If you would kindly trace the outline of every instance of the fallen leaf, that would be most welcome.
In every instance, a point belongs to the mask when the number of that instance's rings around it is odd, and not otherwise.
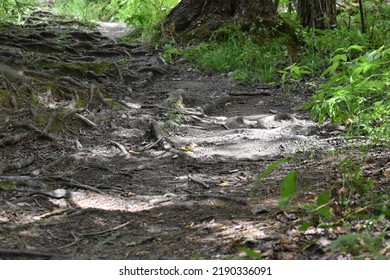
[[[224,187],[228,186],[228,182],[224,181],[222,181],[217,185],[220,187]]]
[[[320,245],[324,247],[325,247],[329,246],[332,242],[332,240],[328,240],[330,239],[324,237],[320,237],[318,241],[316,242]]]

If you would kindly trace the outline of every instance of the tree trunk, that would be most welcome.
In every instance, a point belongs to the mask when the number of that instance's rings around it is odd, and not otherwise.
[[[302,25],[306,27],[321,29],[328,29],[332,28],[336,26],[336,0],[298,0],[298,13],[299,13]]]
[[[248,30],[253,26],[263,26],[269,28],[276,26],[281,21],[278,17],[276,8],[272,0],[182,0],[169,14],[163,22],[163,30],[173,36],[179,36],[187,40],[198,39],[202,40],[208,38],[212,32],[226,24],[232,23],[240,25],[244,30]]]

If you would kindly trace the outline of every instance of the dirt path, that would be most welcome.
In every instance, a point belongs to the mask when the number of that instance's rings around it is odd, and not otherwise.
[[[346,145],[347,141],[337,135],[340,131],[332,126],[320,128],[309,120],[307,113],[295,110],[308,95],[284,94],[279,87],[271,88],[264,85],[242,86],[225,75],[201,73],[182,60],[171,66],[162,58],[160,49],[120,42],[121,27],[106,25],[98,29],[106,34],[77,22],[56,18],[44,11],[32,16],[25,26],[0,25],[0,99],[1,105],[0,122],[0,258],[19,259],[182,259],[201,258],[212,259],[251,258],[236,248],[241,246],[257,252],[265,259],[299,259],[350,258],[327,250],[331,238],[329,231],[316,229],[304,235],[295,230],[300,222],[299,212],[280,210],[277,206],[281,181],[293,169],[301,170],[298,180],[302,190],[297,203],[318,193],[338,176],[332,163],[343,156],[325,152]],[[264,179],[260,187],[254,189],[251,183],[270,163],[285,157],[293,157],[290,161]]]

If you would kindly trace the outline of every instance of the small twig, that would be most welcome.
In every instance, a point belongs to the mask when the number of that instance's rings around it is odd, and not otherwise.
[[[87,124],[89,126],[93,128],[95,128],[97,125],[93,122],[87,118],[77,113],[76,112],[75,117],[81,120]]]
[[[204,187],[205,188],[209,189],[210,187],[209,185],[202,181],[194,178],[192,176],[188,175],[188,178],[189,180],[194,182]]]
[[[190,194],[189,197],[196,198],[213,198],[225,200],[232,201],[242,205],[246,205],[248,204],[247,201],[239,199],[225,195],[211,194],[200,194],[198,195],[194,194]]]
[[[158,140],[147,145],[141,148],[140,151],[144,151],[152,148],[159,144],[163,141],[163,138],[159,138]]]
[[[62,249],[70,247],[76,244],[78,241],[79,240],[76,235],[72,232],[71,233],[74,239],[75,240],[70,243],[66,245],[58,247],[58,248]],[[62,238],[60,238],[56,236],[49,230],[47,230],[48,234],[54,239],[62,241],[70,241],[70,240]]]
[[[66,245],[58,247],[61,249],[67,248],[72,246],[76,244],[78,241],[79,240],[76,235],[72,232],[71,233],[74,238],[74,241]]]
[[[102,194],[106,194],[97,188],[84,184],[83,184],[73,179],[59,176],[46,176],[41,178],[45,179],[58,180],[63,182],[67,184],[69,186],[76,187],[96,192]]]
[[[132,222],[129,222],[131,221],[127,222],[118,226],[105,230],[97,232],[88,233],[82,234],[79,233],[78,235],[82,236],[86,236],[99,235],[111,232],[117,230],[126,226]]]
[[[189,155],[184,152],[180,151],[176,149],[164,138],[163,133],[159,124],[155,121],[153,121],[152,123],[151,121],[150,127],[153,137],[157,140],[155,141],[159,140],[161,141],[162,147],[165,151],[169,152],[186,157]]]
[[[124,155],[129,157],[130,155],[130,154],[125,147],[121,144],[115,141],[112,141],[111,139],[110,143],[114,145],[120,149]]]

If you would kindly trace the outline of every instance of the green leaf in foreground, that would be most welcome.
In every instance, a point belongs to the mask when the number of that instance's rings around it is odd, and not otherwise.
[[[305,231],[313,224],[311,222],[307,222],[303,224],[298,228],[300,231]]]
[[[284,209],[287,205],[289,201],[296,192],[297,188],[297,171],[293,170],[285,177],[282,183],[281,190],[281,197],[278,202],[279,207]]]
[[[317,206],[321,206],[324,205],[329,202],[330,194],[330,192],[331,191],[327,190],[323,192],[317,197],[316,205],[317,203]]]
[[[274,162],[267,167],[261,174],[259,174],[255,181],[252,184],[252,189],[256,189],[259,187],[261,180],[265,178],[267,176],[276,168],[282,164],[287,162],[291,159],[289,158],[284,158]]]
[[[261,260],[262,258],[260,254],[259,253],[252,250],[248,248],[244,247],[237,247],[238,250],[247,254],[248,256],[253,257],[257,260]]]
[[[330,191],[328,190],[326,190],[319,195],[316,202],[317,206],[320,207],[317,211],[318,214],[326,218],[330,217],[331,216],[330,207],[321,207],[328,203],[330,198]]]

